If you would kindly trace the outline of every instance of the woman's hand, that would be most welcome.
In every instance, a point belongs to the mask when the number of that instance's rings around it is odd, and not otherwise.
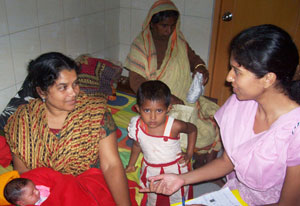
[[[177,191],[184,185],[184,181],[179,175],[173,174],[164,174],[160,175],[147,178],[149,182],[150,180],[150,184],[148,188],[141,189],[138,191],[143,192],[152,192],[160,194],[169,195],[171,195]]]
[[[12,157],[14,168],[15,171],[16,169],[19,173],[20,174],[24,173],[29,171],[29,169],[28,169],[20,158],[14,154],[12,154]]]
[[[202,74],[203,76],[203,85],[206,85],[208,81],[209,77],[209,73],[205,66],[200,66],[194,69],[192,77],[194,78],[195,74],[198,72]]]
[[[184,102],[180,99],[174,95],[171,95],[171,105],[177,104],[181,104],[184,105]]]

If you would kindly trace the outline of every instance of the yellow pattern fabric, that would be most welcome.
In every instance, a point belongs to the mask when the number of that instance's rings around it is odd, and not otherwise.
[[[47,123],[45,103],[38,99],[31,100],[28,104],[20,106],[14,114],[9,119],[5,128],[6,138],[12,152],[23,161],[28,169],[33,169],[39,167],[48,167],[63,173],[77,175],[90,168],[90,165],[95,164],[99,157],[98,155],[99,151],[98,146],[100,139],[106,137],[106,130],[100,125],[104,119],[104,114],[108,111],[106,105],[106,100],[101,98],[89,97],[81,93],[77,99],[76,107],[73,111],[69,113],[60,132],[59,138],[51,131]]]
[[[177,110],[174,106],[171,112],[176,115],[173,117],[193,123],[197,126],[198,132],[196,146],[198,149],[194,150],[199,153],[205,153],[213,151],[211,150],[219,151],[221,148],[221,144],[218,130],[214,120],[213,116],[218,109],[218,105],[201,96],[196,104],[191,104],[186,101],[186,96],[192,81],[190,73],[190,65],[188,57],[187,46],[186,40],[180,30],[180,18],[178,18],[175,30],[171,35],[168,42],[168,46],[160,69],[157,69],[157,55],[150,28],[150,22],[153,15],[159,12],[169,10],[174,10],[179,12],[174,3],[169,0],[159,0],[154,3],[149,12],[144,22],[141,32],[132,43],[130,51],[125,61],[124,66],[130,70],[140,75],[148,80],[159,80],[168,85],[171,90],[172,94],[184,101],[186,107],[181,110]],[[187,116],[183,114],[190,110],[198,112],[192,112],[190,117],[183,119],[179,116]],[[186,147],[186,138],[182,138],[181,143],[182,147]],[[204,147],[211,146],[209,149],[201,149]]]
[[[125,62],[124,66],[129,69],[139,74],[148,80],[160,80],[167,84],[170,87],[173,94],[184,101],[192,80],[190,74],[190,70],[185,68],[190,68],[187,52],[187,45],[183,35],[180,31],[180,21],[179,17],[174,31],[169,38],[168,47],[165,54],[165,57],[159,70],[157,70],[157,59],[156,52],[150,28],[150,22],[153,15],[159,12],[167,10],[173,10],[178,11],[177,7],[171,1],[161,0],[154,3],[149,12],[146,19],[143,24],[142,31],[137,37],[132,44],[130,52]],[[180,79],[180,82],[173,80]]]

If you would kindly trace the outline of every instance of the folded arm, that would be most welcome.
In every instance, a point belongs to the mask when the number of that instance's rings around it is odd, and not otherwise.
[[[184,161],[184,165],[187,165],[191,159],[193,155],[194,150],[197,136],[197,128],[194,124],[187,122],[186,122],[179,120],[176,119],[174,122],[173,127],[175,131],[176,129],[176,134],[172,134],[172,136],[178,136],[180,132],[181,133],[186,133],[188,136],[188,144],[186,150],[186,154],[183,155]],[[180,163],[182,163],[181,161]]]

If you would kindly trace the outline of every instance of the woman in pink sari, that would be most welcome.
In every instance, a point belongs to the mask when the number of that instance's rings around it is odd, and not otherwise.
[[[234,93],[215,115],[220,131],[225,150],[221,157],[198,169],[182,175],[176,175],[168,174],[150,178],[151,183],[149,188],[142,191],[148,191],[166,194],[171,194],[183,185],[205,181],[227,175],[227,181],[226,186],[232,189],[238,189],[242,198],[250,205],[300,205],[300,151],[300,81],[294,78],[299,61],[299,55],[296,47],[288,33],[275,25],[261,25],[247,29],[236,36],[231,43],[231,53],[230,64],[231,68],[227,76],[227,81],[232,84]]]

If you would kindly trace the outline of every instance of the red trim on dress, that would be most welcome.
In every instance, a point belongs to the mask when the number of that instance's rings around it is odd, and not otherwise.
[[[138,142],[138,132],[139,128],[146,134],[149,136],[153,137],[154,138],[163,138],[165,142],[169,140],[167,139],[178,140],[180,139],[179,135],[178,137],[162,136],[164,135],[160,136],[152,135],[148,133],[147,125],[143,122],[141,118],[139,117],[138,121],[137,119],[136,128],[136,138]],[[167,117],[165,124],[165,129],[166,127],[168,118]]]

